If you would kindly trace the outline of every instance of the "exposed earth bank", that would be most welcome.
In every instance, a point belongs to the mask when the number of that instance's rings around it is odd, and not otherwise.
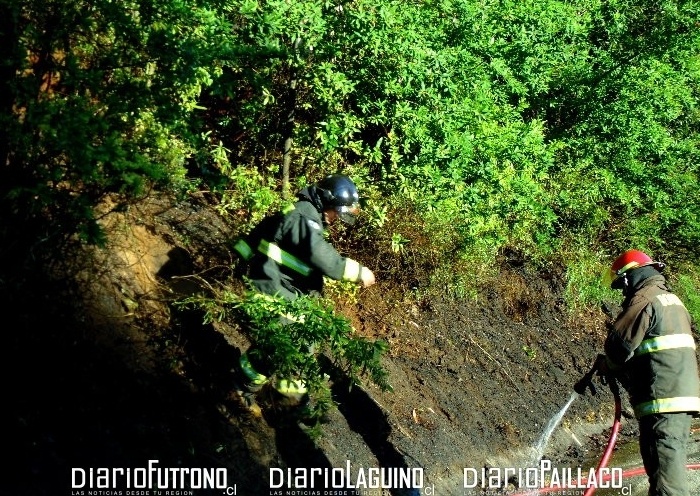
[[[158,196],[103,218],[110,239],[106,250],[84,254],[72,265],[76,271],[34,286],[34,293],[8,298],[6,338],[4,423],[9,440],[9,475],[0,485],[0,495],[80,495],[80,476],[100,467],[145,468],[152,459],[161,467],[225,468],[239,495],[271,495],[270,468],[351,467],[351,474],[374,467],[421,468],[425,486],[442,495],[464,495],[464,472],[481,474],[483,468],[537,466],[540,455],[557,465],[588,468],[598,460],[614,415],[611,391],[599,384],[597,395],[574,399],[543,453],[533,451],[549,420],[570,400],[573,384],[588,370],[603,341],[605,316],[599,311],[572,315],[562,305],[563,275],[556,269],[535,271],[513,254],[501,258],[500,276],[473,300],[399,299],[377,271],[379,283],[360,292],[357,303],[339,307],[363,336],[386,339],[391,347],[384,361],[394,392],[384,392],[369,384],[349,390],[340,383],[332,388],[337,405],[318,439],[273,410],[260,419],[246,414],[231,397],[233,363],[247,339],[232,325],[202,323],[202,315],[178,310],[171,303],[220,279],[231,267],[230,228],[203,198],[176,201]],[[636,422],[624,419],[620,444],[634,438]],[[352,255],[372,267],[371,254]],[[220,490],[194,490],[193,494],[223,494]],[[514,479],[501,489],[517,490]],[[83,291],[67,292],[75,281]],[[388,494],[414,494],[406,490],[392,490]],[[483,494],[477,487],[470,494]]]

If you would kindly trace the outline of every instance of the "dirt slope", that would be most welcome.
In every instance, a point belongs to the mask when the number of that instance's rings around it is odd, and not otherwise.
[[[5,371],[6,385],[5,419],[12,462],[0,494],[27,495],[81,494],[75,487],[75,468],[122,467],[143,468],[153,459],[163,467],[223,467],[240,495],[270,495],[270,468],[351,467],[355,471],[372,467],[421,468],[425,483],[441,495],[464,494],[462,485],[464,468],[534,466],[533,449],[549,420],[570,397],[573,383],[588,369],[602,341],[602,315],[568,317],[562,305],[562,274],[533,272],[516,259],[503,259],[500,281],[472,302],[426,301],[408,303],[392,300],[383,282],[361,292],[357,306],[343,309],[363,335],[388,339],[391,347],[385,362],[394,391],[385,393],[370,385],[349,391],[339,383],[332,388],[338,405],[320,438],[313,440],[301,426],[271,415],[259,420],[245,415],[230,398],[231,370],[239,349],[248,343],[232,326],[203,324],[201,315],[176,310],[171,302],[202,287],[202,281],[214,280],[231,266],[230,229],[203,197],[180,202],[161,197],[148,199],[125,212],[108,214],[104,221],[110,235],[109,249],[82,256],[70,280],[88,289],[86,299],[76,293],[67,299],[42,287],[13,311]],[[594,462],[612,419],[612,396],[602,387],[598,396],[577,398],[554,434],[543,457],[564,465]],[[634,437],[634,422],[625,422],[622,438]],[[414,494],[408,490],[392,490],[389,494]],[[210,494],[203,489],[191,494]]]

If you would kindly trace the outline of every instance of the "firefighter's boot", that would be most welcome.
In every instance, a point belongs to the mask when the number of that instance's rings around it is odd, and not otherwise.
[[[247,353],[243,353],[240,357],[235,386],[233,393],[235,399],[247,412],[256,417],[261,417],[262,413],[261,409],[256,400],[256,396],[260,391],[268,382],[268,377],[256,371],[251,363]]]

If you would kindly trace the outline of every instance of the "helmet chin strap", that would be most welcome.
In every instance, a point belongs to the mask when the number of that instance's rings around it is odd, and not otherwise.
[[[627,297],[630,288],[629,279],[627,275],[627,273],[626,273],[621,276],[622,281],[621,282],[621,286],[622,294]]]
[[[636,287],[642,281],[652,276],[661,274],[657,266],[649,265],[630,270],[620,275],[616,281],[610,287],[614,289],[621,289],[624,296],[629,296],[635,286]]]
[[[611,289],[618,289],[622,290],[623,295],[626,295],[627,291],[629,287],[629,283],[628,274],[625,272],[618,277],[611,285]]]

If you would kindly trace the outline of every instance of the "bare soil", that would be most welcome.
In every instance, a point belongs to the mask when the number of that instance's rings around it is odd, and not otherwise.
[[[240,495],[270,495],[270,468],[319,467],[419,467],[437,495],[463,495],[463,468],[533,466],[533,448],[549,420],[569,400],[573,384],[587,371],[603,340],[603,312],[571,315],[563,304],[564,276],[555,269],[536,272],[512,253],[501,259],[500,276],[471,300],[403,299],[380,277],[377,285],[361,291],[357,303],[340,307],[363,336],[387,339],[391,348],[384,360],[394,392],[384,392],[369,384],[348,390],[341,382],[332,387],[337,406],[317,439],[301,425],[269,412],[262,419],[249,416],[231,397],[233,364],[246,339],[234,326],[202,323],[202,315],[177,309],[172,302],[203,288],[202,281],[216,281],[231,269],[231,229],[204,197],[179,200],[153,196],[123,212],[106,214],[104,222],[110,237],[107,249],[80,254],[74,273],[39,281],[6,309],[3,410],[7,453],[0,495],[48,495],[81,494],[72,481],[75,468],[147,467],[149,460],[157,460],[160,467],[223,467]],[[543,455],[557,464],[578,466],[596,462],[612,422],[613,404],[611,393],[602,385],[597,396],[582,396],[573,402]],[[635,421],[623,422],[622,442],[635,436]],[[390,494],[411,494],[394,489]]]

